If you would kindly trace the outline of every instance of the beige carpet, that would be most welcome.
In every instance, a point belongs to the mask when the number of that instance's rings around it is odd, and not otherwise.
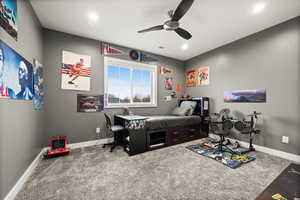
[[[36,170],[17,197],[17,200],[111,200],[225,200],[252,200],[262,192],[267,185],[271,183],[290,162],[286,160],[258,152],[250,153],[257,159],[236,169],[232,169],[209,158],[197,154],[185,148],[188,145],[199,143],[200,139],[195,141],[174,146],[130,157],[120,148],[112,153],[110,153],[108,148],[104,149],[100,146],[96,146],[80,149],[73,150],[69,156],[48,160],[41,160]]]

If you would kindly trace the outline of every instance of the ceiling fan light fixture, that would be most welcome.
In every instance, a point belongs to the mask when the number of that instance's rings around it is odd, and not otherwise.
[[[137,33],[142,33],[146,32],[155,31],[161,30],[172,31],[176,32],[179,36],[187,40],[189,40],[192,36],[188,31],[180,27],[179,26],[179,20],[185,15],[192,5],[194,1],[195,0],[181,0],[180,4],[177,7],[175,11],[171,10],[168,13],[170,19],[162,24],[162,25],[153,26],[153,27],[137,31],[139,32]]]

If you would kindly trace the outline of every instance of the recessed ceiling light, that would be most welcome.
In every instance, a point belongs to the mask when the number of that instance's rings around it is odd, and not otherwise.
[[[188,48],[188,44],[186,43],[181,46],[182,50],[187,50]]]
[[[253,14],[257,14],[261,12],[265,9],[265,3],[259,2],[261,3],[257,3],[254,5],[252,10]]]
[[[97,14],[98,13],[92,12],[91,11],[88,15],[89,19],[92,21],[97,21],[99,17]]]

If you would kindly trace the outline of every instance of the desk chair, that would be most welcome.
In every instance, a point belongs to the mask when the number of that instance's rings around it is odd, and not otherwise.
[[[114,138],[114,142],[102,145],[104,149],[107,146],[111,146],[110,152],[112,152],[115,147],[120,145],[121,146],[123,145],[122,138],[123,140],[121,130],[122,132],[125,128],[123,126],[117,125],[112,125],[111,118],[108,114],[104,113],[104,114],[106,121],[106,126],[108,130],[108,131],[113,132]]]
[[[220,137],[220,141],[219,139],[217,146],[217,150],[216,153],[219,152],[227,152],[225,151],[235,154],[237,153],[235,152],[226,145],[224,144],[225,140],[225,137],[229,135],[230,131],[233,127],[233,122],[229,119],[222,119],[222,121],[215,121],[210,123],[210,129],[212,132]]]

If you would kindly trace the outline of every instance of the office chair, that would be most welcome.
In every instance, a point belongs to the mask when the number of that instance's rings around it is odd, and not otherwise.
[[[122,135],[121,130],[122,132],[125,128],[123,126],[117,125],[112,125],[111,119],[109,115],[105,113],[104,114],[106,121],[106,126],[108,130],[108,131],[113,132],[114,138],[114,142],[102,145],[104,149],[107,146],[111,146],[110,152],[112,152],[115,147],[120,145],[124,145],[122,143]]]
[[[229,135],[230,131],[233,127],[234,125],[231,119],[230,118],[226,119],[225,117],[222,117],[220,122],[219,118],[215,118],[215,119],[210,121],[210,129],[212,132],[220,137],[220,139],[217,143],[216,153],[219,152],[227,152],[225,151],[235,154],[237,154],[225,144],[224,145],[225,139],[225,137]]]

